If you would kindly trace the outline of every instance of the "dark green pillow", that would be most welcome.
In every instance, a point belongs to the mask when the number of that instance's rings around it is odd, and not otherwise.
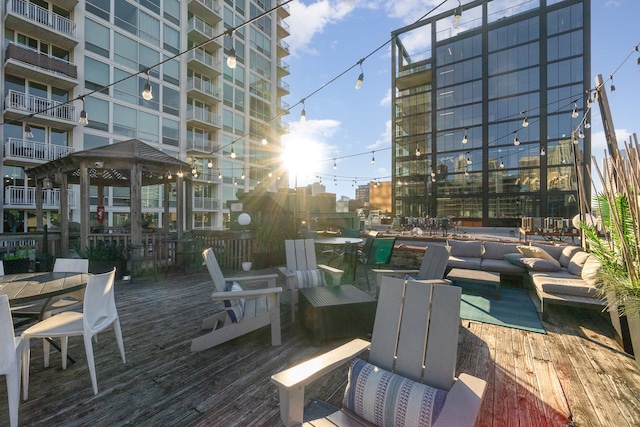
[[[508,253],[503,256],[503,259],[516,266],[523,267],[525,266],[522,264],[521,259],[525,257],[526,256],[520,253]]]

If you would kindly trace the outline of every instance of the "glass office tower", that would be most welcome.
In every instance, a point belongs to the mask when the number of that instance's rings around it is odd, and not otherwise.
[[[457,20],[453,9],[392,33],[393,113],[394,132],[392,138],[394,215],[401,217],[447,217],[475,225],[492,226],[517,226],[524,216],[572,218],[578,211],[579,190],[590,204],[589,185],[578,185],[579,178],[588,179],[584,159],[590,159],[590,134],[585,109],[590,96],[590,0],[533,0],[517,2],[503,0],[481,1],[464,1]]]
[[[188,229],[223,229],[229,210],[225,201],[235,200],[237,191],[249,191],[279,165],[279,137],[287,128],[277,117],[286,110],[280,99],[289,93],[288,85],[282,79],[289,74],[287,63],[282,60],[290,54],[285,39],[289,34],[287,4],[267,13],[284,1],[272,0],[7,0],[0,4],[3,20],[3,68],[0,79],[4,92],[2,138],[4,148],[2,163],[3,189],[0,203],[4,219],[4,231],[28,231],[35,227],[35,184],[29,181],[24,169],[79,151],[134,138],[189,163],[189,170],[180,171],[192,175],[192,204],[185,206]],[[100,203],[106,207],[105,226],[119,226],[128,220],[130,199],[129,188],[109,188],[103,201],[97,201],[97,188],[92,188],[91,211]],[[158,185],[142,188],[144,221],[162,228],[163,195]],[[44,214],[47,225],[52,225],[61,214],[58,188],[44,189]],[[70,221],[78,221],[79,204],[74,189],[69,190]],[[237,66],[232,69],[225,62],[234,47]],[[169,202],[173,210],[171,229],[175,229],[175,198],[171,192]],[[88,124],[84,127],[79,121],[82,109],[88,114]],[[153,96],[140,96],[147,84]],[[167,179],[174,179],[178,171],[167,171]],[[224,34],[241,25],[233,34]]]

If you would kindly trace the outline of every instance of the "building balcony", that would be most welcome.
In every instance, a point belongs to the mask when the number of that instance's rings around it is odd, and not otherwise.
[[[277,36],[281,38],[282,38],[286,37],[290,35],[290,28],[289,24],[284,21],[283,19],[279,18],[277,20]]]
[[[33,141],[27,139],[9,138],[4,142],[3,159],[4,163],[8,165],[19,166],[31,166],[44,163],[64,157],[76,150],[72,147],[62,146]]]
[[[278,59],[276,63],[277,67],[277,74],[278,78],[280,78],[290,74],[290,68],[289,64],[284,61],[280,59]]]
[[[208,103],[212,101],[218,102],[222,101],[220,88],[211,82],[203,80],[198,77],[189,77],[187,80],[187,93],[189,97]]]
[[[14,75],[51,85],[64,90],[70,90],[78,84],[77,73],[77,66],[69,62],[37,51],[29,47],[23,46],[13,43],[9,43],[6,50],[5,61],[5,72]]]
[[[211,24],[215,24],[222,20],[221,8],[218,2],[213,0],[190,0],[188,3],[188,8],[190,12],[208,22]]]
[[[216,152],[220,149],[220,144],[215,141],[207,140],[200,138],[193,138],[187,140],[186,148],[187,152],[194,151],[201,153],[205,153],[210,154]]]
[[[76,119],[75,106],[45,98],[28,95],[24,93],[13,90],[9,90],[5,98],[5,109],[4,111],[5,119],[16,120],[25,120],[25,116],[33,114],[29,119],[30,124],[39,124],[47,126],[55,126],[67,130],[72,128],[77,125]]]
[[[6,3],[7,7],[5,21],[5,27],[13,29],[18,29],[32,37],[39,39],[68,50],[72,49],[78,43],[77,34],[76,23],[69,19],[52,12],[33,3],[27,0],[8,0]]]
[[[289,46],[285,41],[280,38],[278,38],[277,43],[277,57],[280,58],[290,55],[290,50]]]
[[[186,118],[188,123],[195,126],[200,128],[204,128],[210,131],[216,131],[221,129],[221,121],[220,117],[216,114],[210,111],[205,110],[201,108],[192,107],[188,109]]]
[[[194,15],[188,22],[188,35],[190,40],[199,45],[210,40],[218,35],[218,31],[211,25]],[[218,38],[213,40],[207,44],[207,47],[211,49],[218,49],[222,47],[222,42],[223,38]]]
[[[215,198],[199,197],[193,197],[193,211],[216,211],[221,209],[221,203],[220,199]]]
[[[277,126],[277,130],[279,135],[287,134],[290,132],[289,125],[290,124],[286,123],[280,122]]]
[[[206,169],[198,172],[198,176],[191,179],[198,182],[213,183],[218,184],[222,183],[222,178],[219,178],[219,173],[217,169]],[[195,201],[196,197],[194,197],[194,207],[195,205]]]
[[[282,80],[278,80],[277,87],[277,95],[280,97],[286,96],[286,95],[290,94],[290,85]]]
[[[289,110],[290,106],[289,104],[283,101],[281,101],[279,106],[278,109],[278,114],[280,115],[284,115],[289,114]]]
[[[213,55],[201,49],[192,49],[187,54],[188,67],[201,74],[208,75],[214,77],[221,74],[221,63]]]
[[[289,4],[287,4],[282,5],[284,2],[285,4],[285,0],[277,0],[277,4],[282,6],[277,9],[277,16],[282,19],[290,16],[290,11]]]
[[[5,186],[4,208],[36,209],[36,187],[10,186]],[[43,209],[58,209],[60,205],[60,189],[55,188],[53,189],[42,189],[43,201],[42,205]],[[74,191],[68,191],[68,201],[70,207],[76,207],[76,197]]]

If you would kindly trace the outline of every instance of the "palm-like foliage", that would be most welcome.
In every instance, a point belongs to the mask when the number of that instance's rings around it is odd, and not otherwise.
[[[617,306],[622,314],[640,314],[640,250],[638,246],[640,242],[640,195],[637,191],[640,187],[640,149],[637,143],[634,147],[626,146],[627,158],[607,158],[604,174],[595,164],[599,176],[603,184],[604,191],[596,197],[600,206],[602,223],[606,237],[601,238],[594,227],[582,224],[590,251],[603,265],[600,274],[601,292],[607,296],[611,306]]]

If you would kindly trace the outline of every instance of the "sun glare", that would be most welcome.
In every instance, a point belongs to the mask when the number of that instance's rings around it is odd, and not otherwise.
[[[321,157],[321,151],[317,144],[311,143],[290,142],[285,147],[282,157],[283,164],[289,172],[292,177],[296,175],[301,178],[318,171],[320,166],[317,162]]]

